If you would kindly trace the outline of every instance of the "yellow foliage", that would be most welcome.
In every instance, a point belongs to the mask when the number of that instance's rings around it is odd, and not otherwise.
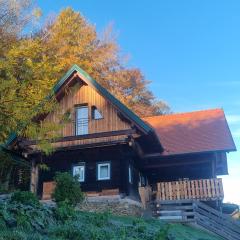
[[[151,91],[147,88],[148,82],[139,69],[128,69],[123,66],[119,51],[119,47],[112,36],[111,28],[108,28],[104,33],[102,38],[99,37],[94,26],[87,21],[79,12],[76,12],[70,8],[63,9],[55,20],[44,29],[42,29],[32,36],[17,39],[11,43],[10,47],[0,51],[0,141],[4,141],[9,133],[18,128],[20,132],[30,138],[40,139],[42,146],[48,152],[52,150],[48,147],[49,142],[45,139],[56,138],[52,130],[56,130],[54,126],[48,125],[43,127],[42,123],[32,121],[36,115],[46,114],[56,106],[54,99],[46,99],[45,97],[50,93],[53,86],[56,82],[73,64],[77,64],[117,97],[121,101],[136,113],[141,116],[160,114],[169,110],[166,104],[156,100]],[[0,47],[3,42],[0,37]]]

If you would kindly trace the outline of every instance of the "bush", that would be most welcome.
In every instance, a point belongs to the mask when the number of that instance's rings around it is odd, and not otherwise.
[[[56,220],[63,222],[73,219],[75,215],[75,211],[73,207],[67,202],[65,201],[61,201],[63,202],[59,202],[57,208],[55,210],[55,216]]]
[[[91,222],[91,224],[93,224],[95,226],[99,227],[103,227],[104,225],[108,225],[109,221],[109,219],[110,213],[106,211],[107,212],[100,213],[90,214],[86,217],[87,221],[87,222]]]
[[[49,235],[51,236],[50,240],[51,239],[53,239],[52,237],[56,237],[56,239],[69,240],[80,240],[87,239],[82,235],[84,235],[81,230],[81,229],[76,226],[75,226],[70,223],[67,223],[69,224],[55,226],[54,228],[50,229]]]
[[[40,205],[40,203],[37,197],[34,193],[27,191],[18,191],[14,192],[12,196],[11,197],[10,203],[11,202],[20,203],[26,205],[36,206]]]
[[[13,201],[13,203],[11,199],[8,201],[1,201],[0,204],[0,230],[5,229],[10,229],[21,228],[27,231],[31,231],[32,230],[37,231],[41,231],[45,229],[47,227],[51,225],[54,225],[56,221],[55,221],[54,217],[53,210],[47,206],[41,205],[42,204],[34,205],[24,204],[20,202]]]
[[[52,196],[55,200],[58,205],[60,202],[64,202],[67,203],[72,206],[76,206],[77,204],[82,202],[84,198],[84,196],[81,190],[80,185],[77,179],[77,177],[72,177],[72,175],[66,172],[62,173],[57,172],[55,177],[56,187],[54,191]]]
[[[223,203],[222,205],[222,209],[223,213],[228,214],[232,214],[235,210],[239,210],[239,206],[237,204],[229,203]]]

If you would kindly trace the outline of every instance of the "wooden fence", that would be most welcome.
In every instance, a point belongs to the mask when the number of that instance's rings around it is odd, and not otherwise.
[[[166,200],[162,201],[158,201],[153,204],[153,214],[158,218],[165,221],[176,222],[180,222],[184,223],[191,222],[197,224],[206,229],[222,237],[221,239],[232,240],[240,240],[240,222],[231,218],[231,216],[224,214],[217,210],[209,206],[202,201],[198,200]]]
[[[170,182],[161,182],[157,183],[157,185],[156,200],[160,201],[165,200],[172,200],[191,199],[204,200],[202,201],[213,200],[222,200],[224,196],[223,191],[222,179],[220,178],[216,178],[214,179],[210,179],[190,180],[186,180]]]
[[[195,219],[197,224],[219,235],[225,239],[230,240],[240,240],[240,223],[229,216],[222,213],[214,209],[199,201],[194,201],[194,205]]]

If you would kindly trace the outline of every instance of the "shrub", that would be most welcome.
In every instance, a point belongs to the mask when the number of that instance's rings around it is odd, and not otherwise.
[[[90,215],[86,216],[87,222],[91,222],[91,224],[93,224],[95,226],[99,227],[103,227],[104,225],[108,225],[109,221],[109,219],[110,213],[106,211],[106,212],[101,213],[89,214]]]
[[[42,204],[31,206],[33,205],[27,205],[17,202],[5,201],[6,202],[1,201],[3,202],[0,202],[0,230],[5,229],[10,229],[21,228],[25,230],[26,231],[30,231],[32,230],[37,231],[41,231],[45,229],[47,227],[51,225],[54,225],[56,221],[55,220],[53,216],[53,210],[47,206],[41,205]]]
[[[70,223],[69,224],[59,225],[52,228],[50,230],[49,234],[51,237],[50,239],[54,239],[52,237],[56,237],[56,239],[60,239],[77,240],[81,240],[86,239],[83,235],[81,229],[75,226]]]
[[[239,206],[237,204],[229,203],[223,203],[222,205],[222,209],[223,213],[230,214],[232,214],[235,210],[239,210]]]
[[[18,191],[14,192],[12,196],[11,197],[10,203],[11,202],[20,203],[26,205],[36,206],[40,205],[40,203],[38,199],[34,193],[27,191]]]
[[[54,191],[52,196],[55,200],[57,204],[61,202],[65,202],[71,205],[72,206],[76,206],[77,204],[82,202],[84,198],[84,196],[81,190],[80,185],[77,179],[77,177],[72,177],[72,175],[66,172],[62,173],[57,172],[55,177],[56,187]]]
[[[5,186],[1,185],[1,182],[0,184],[0,194],[4,194],[9,193],[9,191]]]
[[[68,205],[70,204],[66,201],[61,201],[63,202],[59,202],[57,208],[55,210],[55,218],[59,221],[63,222],[73,219],[75,215],[75,211],[73,207],[74,206]]]

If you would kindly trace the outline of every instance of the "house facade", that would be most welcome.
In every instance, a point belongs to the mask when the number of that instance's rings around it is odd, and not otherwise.
[[[204,200],[222,200],[223,196],[222,183],[216,176],[228,174],[227,167],[227,152],[236,150],[223,110],[219,109],[208,110],[182,114],[174,114],[140,118],[119,101],[85,72],[77,66],[73,66],[55,86],[53,90],[59,105],[57,109],[41,119],[53,123],[63,125],[59,133],[61,137],[51,142],[55,150],[53,154],[46,156],[40,151],[36,140],[23,139],[16,136],[11,138],[6,145],[8,149],[14,149],[26,157],[31,164],[31,191],[35,192],[40,198],[49,199],[54,188],[54,183],[53,179],[56,172],[70,172],[78,177],[82,190],[90,196],[118,195],[136,200],[140,200],[139,187],[151,186],[157,198],[168,200],[180,198],[198,198]],[[49,167],[48,171],[41,170],[38,166],[43,163]],[[68,121],[61,123],[63,114]]]

